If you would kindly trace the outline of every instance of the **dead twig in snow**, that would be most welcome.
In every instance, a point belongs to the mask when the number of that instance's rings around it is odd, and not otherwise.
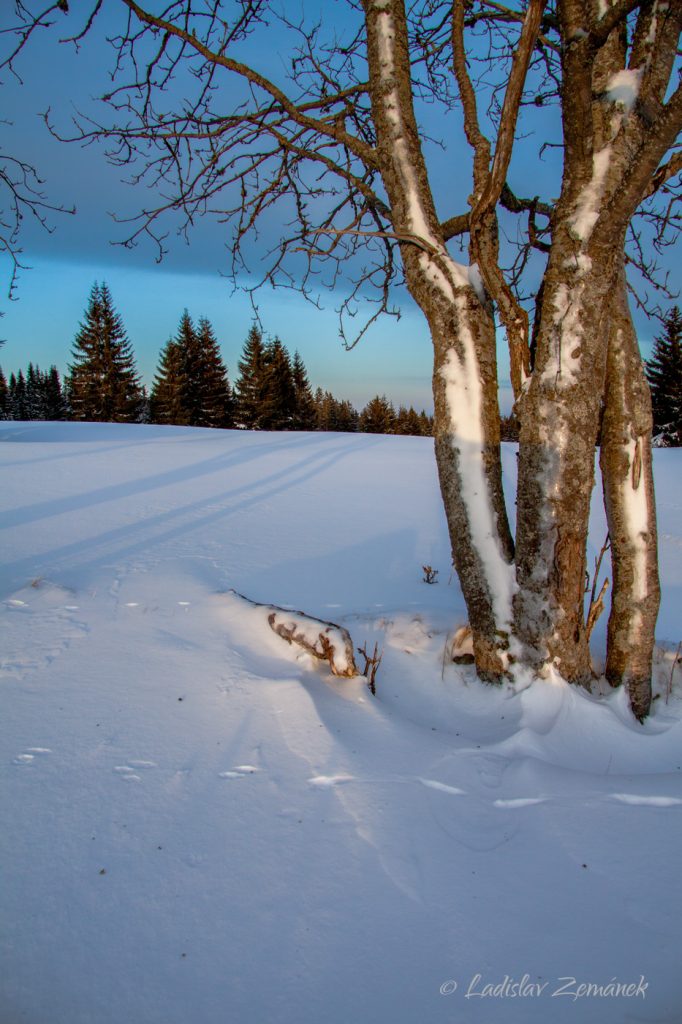
[[[367,652],[365,643],[362,648],[358,648],[358,653],[364,657],[365,661],[364,670],[360,673],[368,679],[368,686],[373,696],[376,696],[376,690],[375,681],[377,672],[384,653],[378,655],[378,643],[375,642],[373,653],[371,657]]]
[[[665,701],[667,705],[672,694],[674,679],[674,674],[675,668],[680,659],[680,652],[682,649],[682,640],[678,644],[676,652],[673,658],[670,675],[666,691]]]

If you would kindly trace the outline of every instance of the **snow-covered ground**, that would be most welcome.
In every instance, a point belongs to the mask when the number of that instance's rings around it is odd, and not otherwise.
[[[353,435],[237,433],[178,428],[4,423],[0,425],[0,661],[2,817],[0,1024],[536,1024],[682,1021],[679,931],[682,819],[682,678],[668,694],[682,593],[682,452],[656,451],[663,589],[655,712],[642,728],[631,718],[621,692],[598,695],[549,683],[520,693],[487,687],[444,659],[445,643],[465,617],[459,587],[450,577],[447,540],[429,439]],[[374,699],[361,679],[337,679],[271,632],[264,614],[227,592],[232,588],[256,601],[297,608],[347,627],[356,645],[384,650]],[[603,514],[595,507],[592,552],[604,539]],[[435,586],[422,582],[424,564],[440,571]],[[509,446],[504,465],[511,481],[516,457]],[[603,645],[605,621],[595,634],[596,654]]]

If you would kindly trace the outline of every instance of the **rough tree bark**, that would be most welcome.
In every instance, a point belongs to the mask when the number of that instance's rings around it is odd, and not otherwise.
[[[606,512],[612,551],[613,581],[608,633],[606,676],[613,686],[626,684],[634,713],[641,719],[647,713],[651,700],[651,666],[654,644],[654,633],[660,598],[657,555],[657,537],[651,449],[652,414],[650,393],[644,373],[628,303],[624,268],[621,264],[611,304],[609,329],[605,398],[601,436],[600,459]]]
[[[583,277],[574,244],[568,237],[564,246],[556,237],[543,291],[543,314],[538,335],[534,371],[521,407],[520,457],[517,499],[518,515],[516,562],[519,589],[515,602],[515,626],[528,663],[538,670],[548,663],[554,665],[561,676],[572,682],[585,684],[591,679],[591,664],[584,619],[584,596],[589,509],[594,480],[595,446],[598,434],[606,361],[607,313],[612,273],[608,258]]]
[[[530,661],[538,669],[552,663],[564,678],[577,682],[590,680],[590,658],[584,620],[585,555],[589,507],[602,395],[606,410],[606,504],[617,536],[612,555],[616,583],[609,626],[608,672],[614,681],[628,681],[634,712],[641,719],[649,709],[653,629],[658,601],[653,494],[650,455],[651,430],[636,368],[636,344],[624,294],[622,248],[626,230],[680,124],[680,89],[663,105],[682,14],[654,4],[642,9],[626,70],[626,38],[622,19],[625,3],[616,4],[593,22],[579,0],[564,0],[557,6],[566,45],[562,54],[565,163],[562,193],[553,218],[552,247],[543,284],[534,371],[521,407],[521,442],[518,499],[516,631]],[[626,83],[631,92],[623,102],[613,95],[614,82]],[[628,639],[643,642],[638,655],[624,653]],[[624,431],[633,431],[631,459],[624,452]],[[633,474],[630,493],[622,481],[628,469]],[[633,502],[637,509],[637,522],[630,513]]]

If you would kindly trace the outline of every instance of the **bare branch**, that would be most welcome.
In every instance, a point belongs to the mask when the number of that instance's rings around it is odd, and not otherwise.
[[[454,0],[452,18],[452,43],[453,65],[461,99],[465,131],[468,141],[474,152],[474,187],[477,194],[481,193],[489,173],[491,150],[490,143],[481,130],[479,120],[476,94],[468,71],[464,38],[465,8],[465,0]]]
[[[453,238],[468,232],[470,225],[470,212],[452,217],[441,223],[441,231],[445,240],[447,241]]]
[[[320,228],[314,233],[317,235],[327,234],[336,236],[349,235],[355,235],[361,237],[377,237],[394,239],[401,242],[414,245],[423,251],[429,253],[433,253],[438,252],[431,243],[417,235],[407,233],[378,231],[365,231],[346,229]]]
[[[664,165],[660,166],[653,176],[649,188],[643,198],[648,198],[664,187],[667,182],[682,171],[682,151],[677,151]]]
[[[345,130],[341,123],[312,118],[298,108],[282,90],[264,76],[248,66],[229,57],[223,52],[215,52],[207,46],[192,32],[164,18],[155,16],[146,11],[134,0],[122,0],[140,22],[165,32],[181,41],[211,64],[220,66],[238,75],[246,81],[265,92],[296,124],[314,131],[346,146],[351,152],[370,166],[376,165],[376,157],[371,147]]]
[[[519,397],[523,382],[530,372],[530,364],[528,315],[518,302],[500,270],[497,259],[491,259],[482,238],[490,229],[490,219],[494,212],[506,183],[506,178],[511,158],[520,104],[526,78],[545,5],[545,0],[530,0],[517,48],[513,56],[512,68],[505,94],[493,163],[485,185],[471,213],[470,226],[472,249],[487,289],[497,304],[507,333],[511,364],[510,375],[515,398]]]
[[[589,36],[592,43],[598,46],[603,45],[614,30],[625,21],[630,14],[642,6],[642,0],[616,0],[590,29]]]
[[[87,36],[91,29],[93,24],[103,5],[103,0],[97,0],[97,1],[91,12],[83,29],[76,35],[62,39],[61,42],[66,43],[73,43],[77,45],[80,42]]]
[[[49,213],[75,213],[75,209],[67,209],[62,206],[49,202],[42,190],[43,181],[39,177],[35,168],[27,162],[15,157],[0,152],[0,193],[2,200],[0,207],[0,253],[4,253],[10,258],[11,268],[8,290],[8,297],[13,298],[19,271],[26,268],[21,259],[20,235],[22,224],[26,216],[30,216],[49,232],[53,230],[48,220]]]
[[[37,15],[30,15],[21,3],[16,5],[19,18],[17,25],[9,29],[4,30],[3,34],[9,33],[18,37],[18,41],[9,54],[0,61],[0,70],[7,68],[21,81],[20,77],[17,73],[14,66],[17,58],[28,44],[33,34],[41,29],[48,29],[55,23],[49,19],[51,15],[57,11],[68,13],[68,5],[65,0],[56,0]]]

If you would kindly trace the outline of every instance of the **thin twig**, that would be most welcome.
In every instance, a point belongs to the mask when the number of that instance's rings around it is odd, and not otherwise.
[[[675,668],[679,660],[680,652],[682,649],[682,640],[678,644],[676,652],[672,663],[670,675],[666,692],[665,702],[668,704],[669,698],[672,694]]]
[[[424,251],[431,254],[437,251],[430,243],[426,241],[420,236],[408,233],[375,231],[368,231],[353,229],[342,229],[324,228],[316,231],[314,235],[331,235],[336,236],[351,235],[365,237],[374,237],[392,239],[402,242],[413,244]],[[292,251],[304,251],[301,247]]]
[[[370,657],[366,650],[366,644],[361,648],[357,648],[359,654],[363,656],[365,660],[364,668],[361,674],[367,678],[368,682],[368,686],[373,696],[376,696],[376,687],[375,682],[377,672],[384,653],[378,655],[378,643],[375,642],[373,653]],[[370,670],[368,676],[368,669]]]
[[[590,600],[585,628],[586,638],[588,642],[594,627],[604,609],[604,596],[609,586],[609,582],[608,578],[605,579],[597,596],[597,585],[602,562],[605,554],[610,547],[610,535],[608,532],[598,556],[595,560],[595,566],[591,589]]]

